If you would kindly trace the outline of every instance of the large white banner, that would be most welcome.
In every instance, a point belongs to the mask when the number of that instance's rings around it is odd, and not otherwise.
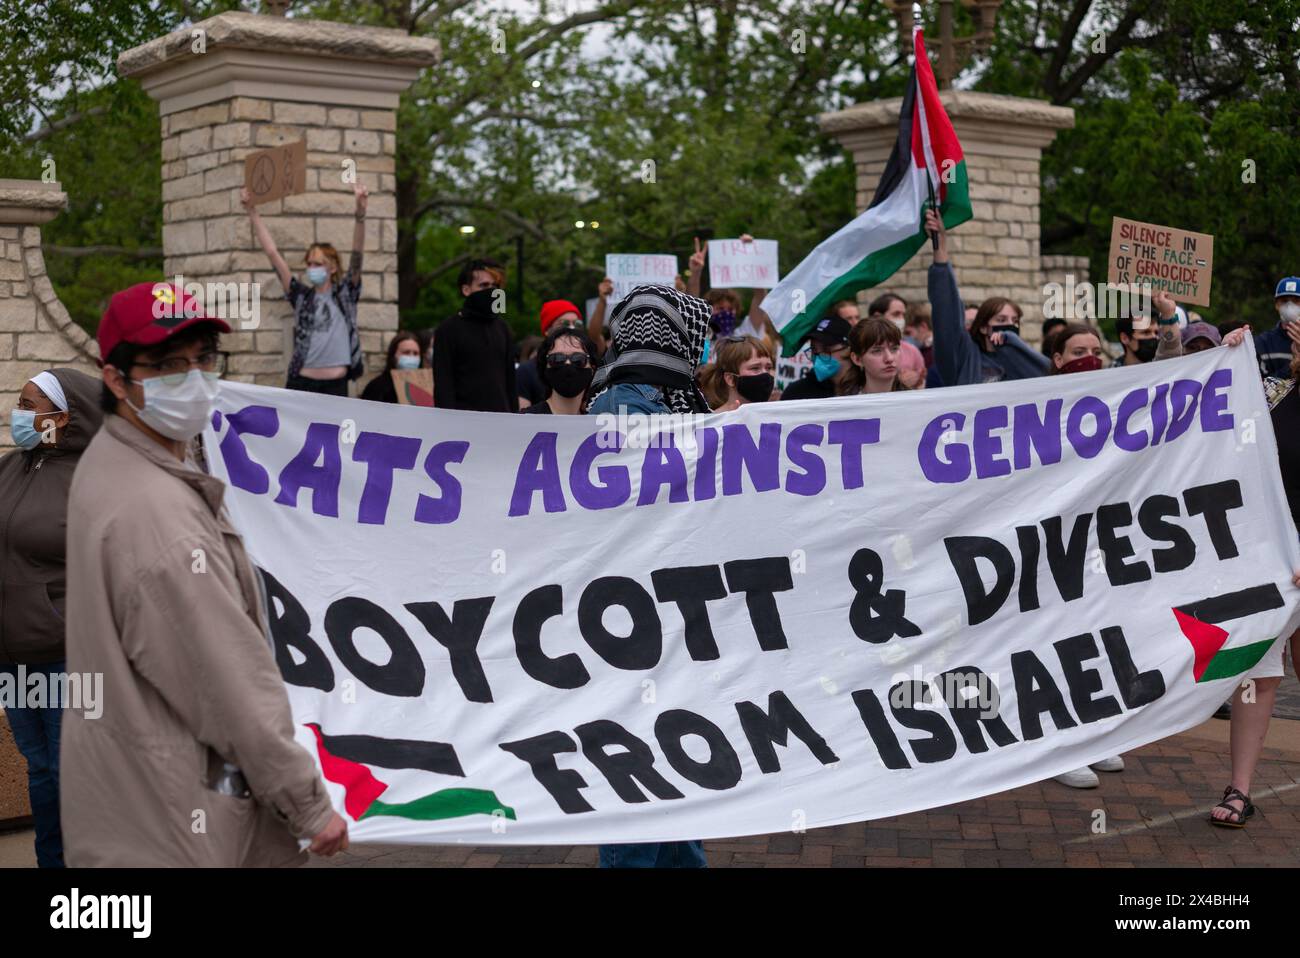
[[[227,505],[268,585],[277,660],[287,683],[301,742],[317,759],[356,842],[592,843],[711,838],[836,825],[958,802],[1036,781],[1167,736],[1205,720],[1278,638],[1300,625],[1300,595],[1289,580],[1300,554],[1280,480],[1271,426],[1250,344],[1135,368],[993,385],[809,402],[759,404],[693,421],[496,415],[406,407],[227,383],[205,447],[214,472],[229,483]]]

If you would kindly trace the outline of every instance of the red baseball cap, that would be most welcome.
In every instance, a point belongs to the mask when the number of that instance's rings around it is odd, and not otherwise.
[[[540,315],[541,330],[544,335],[551,324],[561,316],[571,312],[576,314],[581,321],[582,312],[576,304],[563,300],[552,300],[544,303],[541,308]]]
[[[158,282],[144,282],[118,292],[113,295],[98,327],[97,336],[102,359],[106,359],[113,349],[121,342],[144,346],[153,346],[198,323],[208,323],[217,331],[228,334],[230,326],[222,319],[205,316],[200,302],[174,283]]]

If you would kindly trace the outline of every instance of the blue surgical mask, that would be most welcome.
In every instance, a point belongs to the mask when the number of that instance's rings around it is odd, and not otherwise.
[[[11,435],[14,443],[25,451],[35,448],[41,442],[41,433],[35,429],[34,422],[36,413],[30,410],[15,409],[11,411]]]
[[[816,354],[813,359],[813,369],[816,379],[821,382],[825,382],[835,376],[840,371],[841,365],[839,358],[826,354]]]
[[[329,273],[327,267],[308,267],[306,274],[308,281],[314,288],[323,285],[329,277]]]
[[[412,370],[420,368],[420,356],[400,355],[396,357],[396,365],[398,369],[407,370]]]

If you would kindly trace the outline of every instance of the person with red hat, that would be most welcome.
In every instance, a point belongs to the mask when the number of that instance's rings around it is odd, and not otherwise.
[[[575,304],[566,300],[553,300],[543,303],[539,316],[542,336],[546,338],[552,330],[569,329],[585,332],[586,326],[581,317],[581,312]],[[535,357],[520,362],[516,370],[516,383],[522,411],[545,401],[549,392],[548,386],[543,382],[540,365]]]
[[[334,811],[311,754],[296,743],[288,698],[267,639],[263,588],[222,505],[225,484],[196,468],[189,444],[212,419],[225,357],[218,348],[227,323],[205,315],[200,304],[174,285],[143,283],[113,295],[99,327],[104,421],[75,470],[68,498],[66,641],[67,669],[103,675],[102,712],[96,717],[71,709],[64,715],[60,784],[66,862],[74,866],[237,866],[297,864],[305,860],[299,839],[323,855],[347,847],[347,823]]]

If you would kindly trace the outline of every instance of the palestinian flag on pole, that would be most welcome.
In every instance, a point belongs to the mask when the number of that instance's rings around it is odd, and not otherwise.
[[[392,739],[361,735],[327,735],[317,723],[306,723],[314,734],[323,775],[329,781],[344,787],[344,809],[354,821],[384,815],[420,820],[439,820],[475,814],[500,814],[508,819],[516,819],[515,811],[501,802],[492,791],[461,787],[439,788],[406,801],[381,803],[379,796],[388,790],[389,785],[377,779],[368,766],[397,769],[415,769],[437,776],[465,777],[453,747],[447,743]]]
[[[951,228],[971,218],[967,173],[961,147],[939,97],[937,85],[925,49],[921,29],[914,33],[915,63],[900,112],[899,136],[868,210],[820,244],[766,296],[762,306],[782,335],[785,356],[792,356],[833,302],[854,296],[860,290],[879,285],[901,268],[929,238],[924,229],[924,208],[933,190],[946,228]]]

